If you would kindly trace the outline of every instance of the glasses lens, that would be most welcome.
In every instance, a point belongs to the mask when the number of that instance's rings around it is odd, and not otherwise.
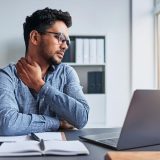
[[[67,39],[66,42],[66,43],[69,48],[70,43],[70,39]]]
[[[66,42],[67,46],[71,45],[70,44],[70,41],[69,36],[67,39],[63,33],[62,32],[59,36],[59,42],[62,43]]]

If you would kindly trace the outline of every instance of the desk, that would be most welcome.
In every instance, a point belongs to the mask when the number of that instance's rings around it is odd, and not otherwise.
[[[45,156],[39,157],[41,156],[33,157],[1,157],[0,160],[104,160],[105,155],[107,151],[111,150],[111,149],[98,145],[97,145],[83,141],[83,142],[86,146],[88,149],[90,153],[90,155],[86,155],[72,156]],[[76,130],[70,130],[64,131],[67,139],[70,140],[75,140],[79,139],[79,136],[91,134],[101,133],[108,132],[113,132],[117,130],[118,129],[102,128],[84,128],[86,129]],[[156,146],[145,147],[137,149],[131,149],[134,150],[142,150],[146,151],[148,150],[157,151],[159,150],[160,152],[160,145],[156,145]]]

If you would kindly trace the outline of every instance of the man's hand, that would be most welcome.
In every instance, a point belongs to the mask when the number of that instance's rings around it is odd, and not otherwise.
[[[67,121],[63,120],[61,121],[60,122],[60,129],[74,129],[74,126],[68,123]]]
[[[29,57],[27,58],[22,58],[18,61],[16,65],[17,73],[18,75],[25,85],[26,85],[30,88],[34,89],[36,92],[40,92],[39,91],[44,84],[45,83],[42,78],[42,72],[40,67],[36,62],[32,62],[29,58]]]

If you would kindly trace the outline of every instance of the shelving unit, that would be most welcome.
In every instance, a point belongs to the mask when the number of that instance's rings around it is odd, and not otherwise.
[[[75,36],[70,36],[71,42],[71,44],[68,50],[66,51],[65,56],[63,62],[68,64],[72,66],[76,71],[79,77],[81,86],[83,87],[83,91],[85,95],[90,107],[90,111],[88,123],[85,127],[105,127],[106,123],[106,86],[105,82],[106,78],[106,65],[105,61],[106,57],[105,50],[105,36],[84,36],[77,35],[79,36],[73,35]]]

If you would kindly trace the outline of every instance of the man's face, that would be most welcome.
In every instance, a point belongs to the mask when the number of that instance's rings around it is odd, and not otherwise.
[[[65,52],[68,47],[67,43],[69,42],[64,41],[68,39],[68,29],[64,22],[62,21],[56,21],[52,27],[48,29],[47,29],[45,33],[41,35],[41,37],[39,45],[38,54],[42,56],[40,57],[44,59],[43,60],[47,61],[47,63],[57,64],[61,63],[62,60]]]

